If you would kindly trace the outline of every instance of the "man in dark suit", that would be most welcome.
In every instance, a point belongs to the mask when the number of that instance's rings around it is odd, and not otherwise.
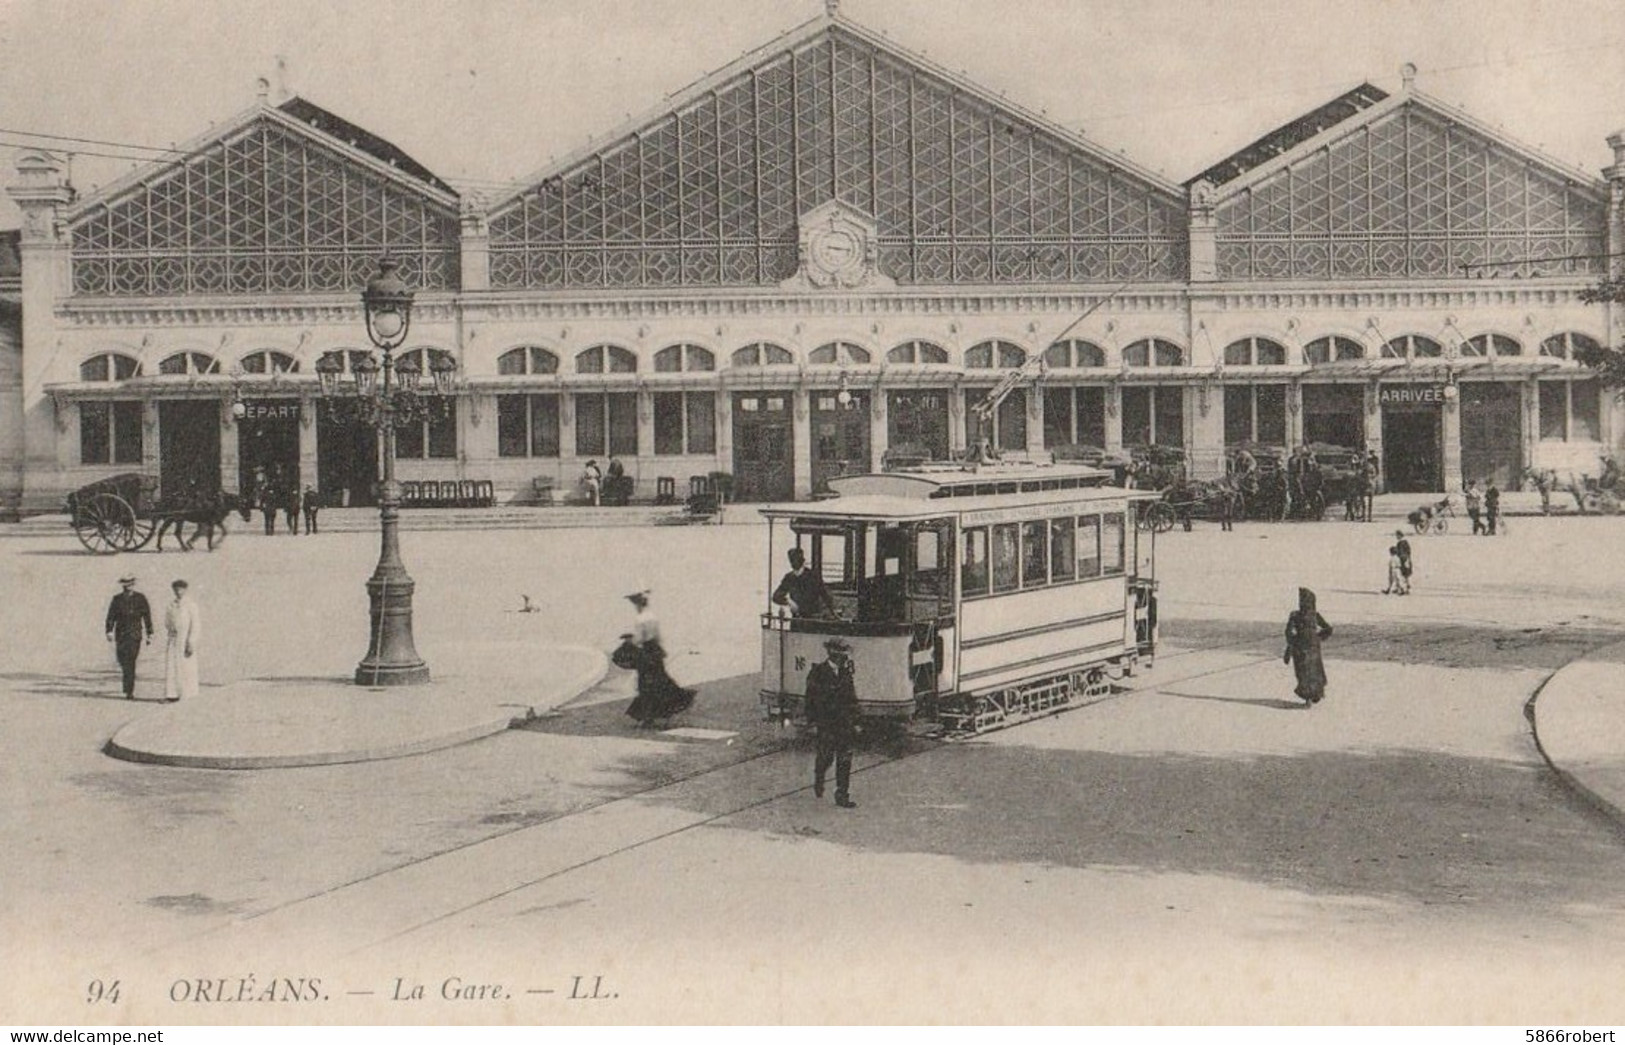
[[[805,554],[800,547],[789,549],[788,558],[791,569],[783,577],[771,596],[773,604],[787,607],[792,617],[834,617],[838,615],[830,595],[822,579],[807,566]]]
[[[807,716],[817,729],[814,794],[820,798],[824,795],[826,773],[833,761],[836,773],[835,803],[842,808],[856,808],[856,803],[849,798],[853,743],[859,711],[850,646],[846,639],[836,636],[825,641],[828,660],[813,665],[807,677]]]
[[[107,611],[105,628],[108,641],[114,643],[118,661],[122,670],[123,693],[126,699],[133,699],[137,659],[144,639],[149,645],[154,631],[149,603],[144,595],[134,590],[135,576],[120,577],[121,591],[113,597]]]

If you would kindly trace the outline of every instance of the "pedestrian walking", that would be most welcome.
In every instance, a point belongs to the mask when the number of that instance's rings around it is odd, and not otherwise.
[[[133,699],[137,662],[143,643],[150,644],[153,633],[153,623],[149,604],[144,594],[135,590],[136,578],[131,574],[118,579],[122,589],[112,597],[106,615],[105,628],[107,640],[114,644],[116,656],[122,671],[122,689],[125,699]]]
[[[283,494],[283,509],[286,526],[289,533],[296,536],[299,532],[299,518],[301,510],[301,496],[299,487],[296,481],[289,480],[286,485]]]
[[[1475,481],[1468,481],[1464,491],[1464,496],[1466,511],[1471,521],[1473,535],[1478,535],[1484,532],[1482,520],[1482,496]]]
[[[306,535],[317,533],[318,515],[320,504],[319,495],[314,486],[306,485],[301,503]]]
[[[824,641],[828,659],[812,666],[807,677],[806,690],[807,715],[817,732],[814,772],[814,796],[820,798],[824,795],[826,776],[832,763],[835,769],[835,804],[842,808],[856,808],[856,803],[849,797],[853,747],[859,710],[850,642],[836,635]]]
[[[1493,535],[1497,534],[1497,528],[1500,511],[1500,502],[1501,494],[1493,478],[1488,481],[1484,496],[1484,502],[1486,526],[1486,535]]]
[[[641,728],[650,728],[659,720],[669,718],[692,707],[696,691],[682,687],[671,678],[665,666],[666,655],[662,643],[659,623],[650,606],[651,592],[646,588],[627,595],[637,612],[630,640],[637,652],[631,659],[637,674],[637,695],[625,713],[636,720]]]
[[[584,468],[581,483],[589,501],[592,506],[599,506],[601,502],[603,479],[603,474],[595,459],[589,459]]]
[[[1286,648],[1282,662],[1292,664],[1296,677],[1295,694],[1312,707],[1325,697],[1327,681],[1321,651],[1321,642],[1332,634],[1332,628],[1317,611],[1315,594],[1311,589],[1299,587],[1299,607],[1289,615],[1285,629]]]
[[[1403,531],[1395,530],[1396,542],[1393,549],[1398,558],[1399,583],[1395,588],[1395,594],[1402,595],[1409,595],[1411,588],[1411,579],[1413,571],[1412,548]]]
[[[165,701],[175,702],[183,698],[193,699],[198,695],[199,677],[199,648],[202,630],[201,614],[198,605],[190,595],[188,582],[179,578],[171,584],[175,599],[166,606],[165,627],[167,638],[165,684]]]
[[[1383,590],[1383,594],[1403,594],[1404,579],[1401,573],[1401,561],[1397,544],[1389,546],[1388,555],[1387,585]]]
[[[274,482],[267,480],[257,486],[258,506],[262,514],[265,535],[269,536],[274,534],[276,515],[278,509],[279,492]]]

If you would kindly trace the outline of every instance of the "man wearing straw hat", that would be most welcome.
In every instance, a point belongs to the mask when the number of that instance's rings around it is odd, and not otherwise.
[[[126,699],[133,699],[137,663],[144,637],[146,643],[150,644],[154,632],[149,602],[143,594],[135,590],[136,578],[132,575],[126,575],[118,579],[122,590],[112,598],[106,615],[105,626],[107,641],[114,643],[117,659],[122,671],[123,694]]]
[[[850,643],[842,637],[834,636],[824,642],[829,659],[812,666],[807,678],[806,700],[808,718],[817,728],[817,750],[814,769],[814,795],[821,798],[824,794],[826,773],[833,761],[836,774],[835,804],[848,809],[857,807],[849,793],[854,737],[859,710]]]

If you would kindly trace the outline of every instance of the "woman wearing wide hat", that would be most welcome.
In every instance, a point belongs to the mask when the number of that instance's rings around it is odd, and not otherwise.
[[[650,608],[650,590],[643,588],[627,595],[638,613],[629,640],[637,654],[629,657],[617,651],[617,664],[629,659],[637,674],[637,696],[625,712],[642,727],[651,727],[659,720],[668,718],[692,707],[696,691],[679,686],[667,672],[658,619]]]

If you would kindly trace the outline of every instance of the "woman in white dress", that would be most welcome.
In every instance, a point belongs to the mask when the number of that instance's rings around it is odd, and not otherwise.
[[[199,682],[199,661],[198,652],[201,636],[201,616],[196,602],[190,597],[187,582],[179,579],[173,582],[174,600],[166,606],[165,625],[167,640],[165,663],[165,697],[168,702],[197,697]]]

